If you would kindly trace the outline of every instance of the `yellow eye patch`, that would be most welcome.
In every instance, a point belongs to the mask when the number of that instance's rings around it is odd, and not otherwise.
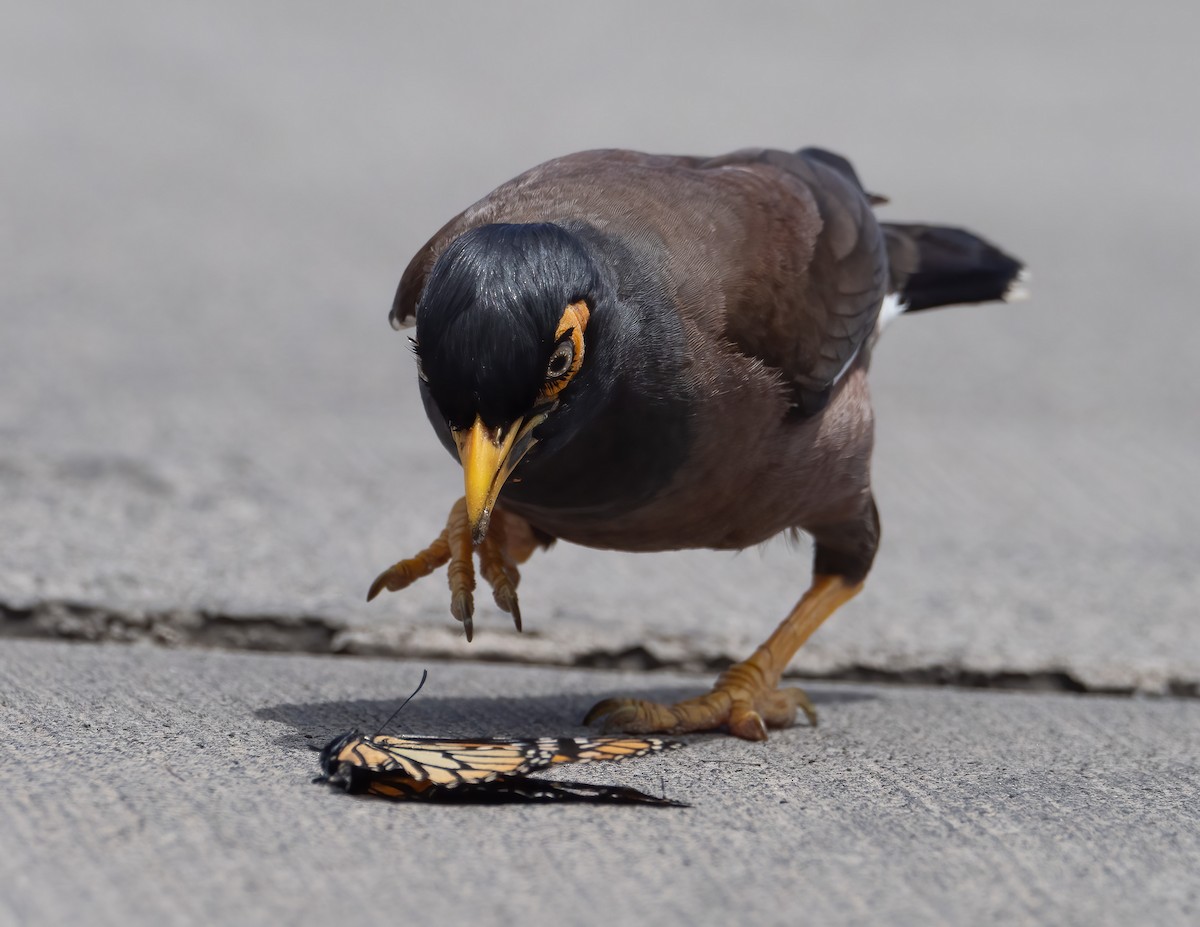
[[[556,329],[555,338],[558,343],[548,365],[545,383],[541,393],[542,400],[551,399],[564,389],[581,367],[584,354],[584,331],[591,314],[586,303],[580,301],[566,307]]]

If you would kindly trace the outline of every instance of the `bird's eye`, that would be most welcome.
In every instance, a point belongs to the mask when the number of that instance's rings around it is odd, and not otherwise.
[[[547,379],[556,380],[561,378],[571,371],[575,355],[574,347],[572,342],[569,338],[559,342],[549,360],[546,373]]]
[[[585,302],[579,301],[566,307],[555,332],[556,344],[546,366],[546,378],[540,393],[540,402],[552,401],[564,390],[580,370],[584,357],[584,333],[589,317],[589,311]]]

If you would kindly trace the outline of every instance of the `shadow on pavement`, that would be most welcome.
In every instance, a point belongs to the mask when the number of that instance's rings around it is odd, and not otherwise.
[[[596,730],[582,725],[582,719],[593,704],[607,697],[632,696],[671,703],[700,693],[699,689],[687,687],[655,687],[643,689],[615,689],[586,693],[565,693],[554,695],[497,697],[451,697],[419,696],[388,724],[388,719],[404,699],[360,699],[304,703],[282,703],[255,710],[257,718],[285,723],[297,732],[275,738],[278,745],[293,749],[317,749],[333,737],[352,728],[401,736],[476,737],[498,737],[577,736]],[[841,688],[806,688],[816,706],[876,699],[877,695],[860,690],[848,691]]]

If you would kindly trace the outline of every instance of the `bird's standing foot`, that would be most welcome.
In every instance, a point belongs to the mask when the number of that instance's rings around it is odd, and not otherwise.
[[[861,589],[862,584],[837,575],[818,575],[805,595],[767,641],[750,658],[725,670],[710,693],[671,705],[626,698],[607,699],[594,706],[584,719],[584,723],[601,722],[604,730],[618,730],[633,733],[665,732],[678,733],[716,730],[723,727],[736,736],[750,740],[767,740],[767,729],[791,726],[799,709],[814,727],[817,722],[816,710],[801,688],[777,688],[784,669],[797,650],[827,617]]]
[[[715,730],[723,727],[736,736],[749,740],[767,740],[767,729],[788,727],[793,724],[798,710],[803,711],[811,727],[817,725],[817,713],[807,694],[800,688],[777,688],[767,684],[753,658],[731,667],[721,675],[711,691],[701,696],[670,705],[629,698],[606,699],[593,707],[583,723],[602,722],[602,729],[630,732],[665,732],[680,733]]]
[[[465,500],[460,498],[451,509],[446,527],[432,543],[413,557],[399,561],[381,573],[371,585],[366,600],[371,601],[384,589],[397,592],[446,564],[451,596],[451,613],[463,626],[468,642],[473,638],[473,623],[475,576],[472,553],[479,555],[479,573],[492,589],[497,606],[513,616],[517,631],[523,628],[516,589],[520,578],[517,564],[527,560],[538,544],[527,521],[498,508],[493,516],[486,536],[478,546],[473,545]]]

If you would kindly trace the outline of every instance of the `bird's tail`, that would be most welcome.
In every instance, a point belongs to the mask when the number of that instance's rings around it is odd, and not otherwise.
[[[979,236],[960,228],[915,224],[881,223],[887,245],[892,289],[907,312],[958,304],[1018,300],[1028,295],[1023,285],[1029,277],[1022,263]]]
[[[914,311],[958,304],[994,301],[1016,301],[1029,295],[1023,285],[1030,278],[1022,263],[982,238],[964,229],[920,224],[881,223],[886,242],[891,277],[888,297],[880,321],[884,323],[900,311]],[[857,186],[874,206],[888,203],[887,197],[868,192],[863,186],[850,162],[839,154],[811,146],[796,153],[804,159],[819,162],[837,171]]]

